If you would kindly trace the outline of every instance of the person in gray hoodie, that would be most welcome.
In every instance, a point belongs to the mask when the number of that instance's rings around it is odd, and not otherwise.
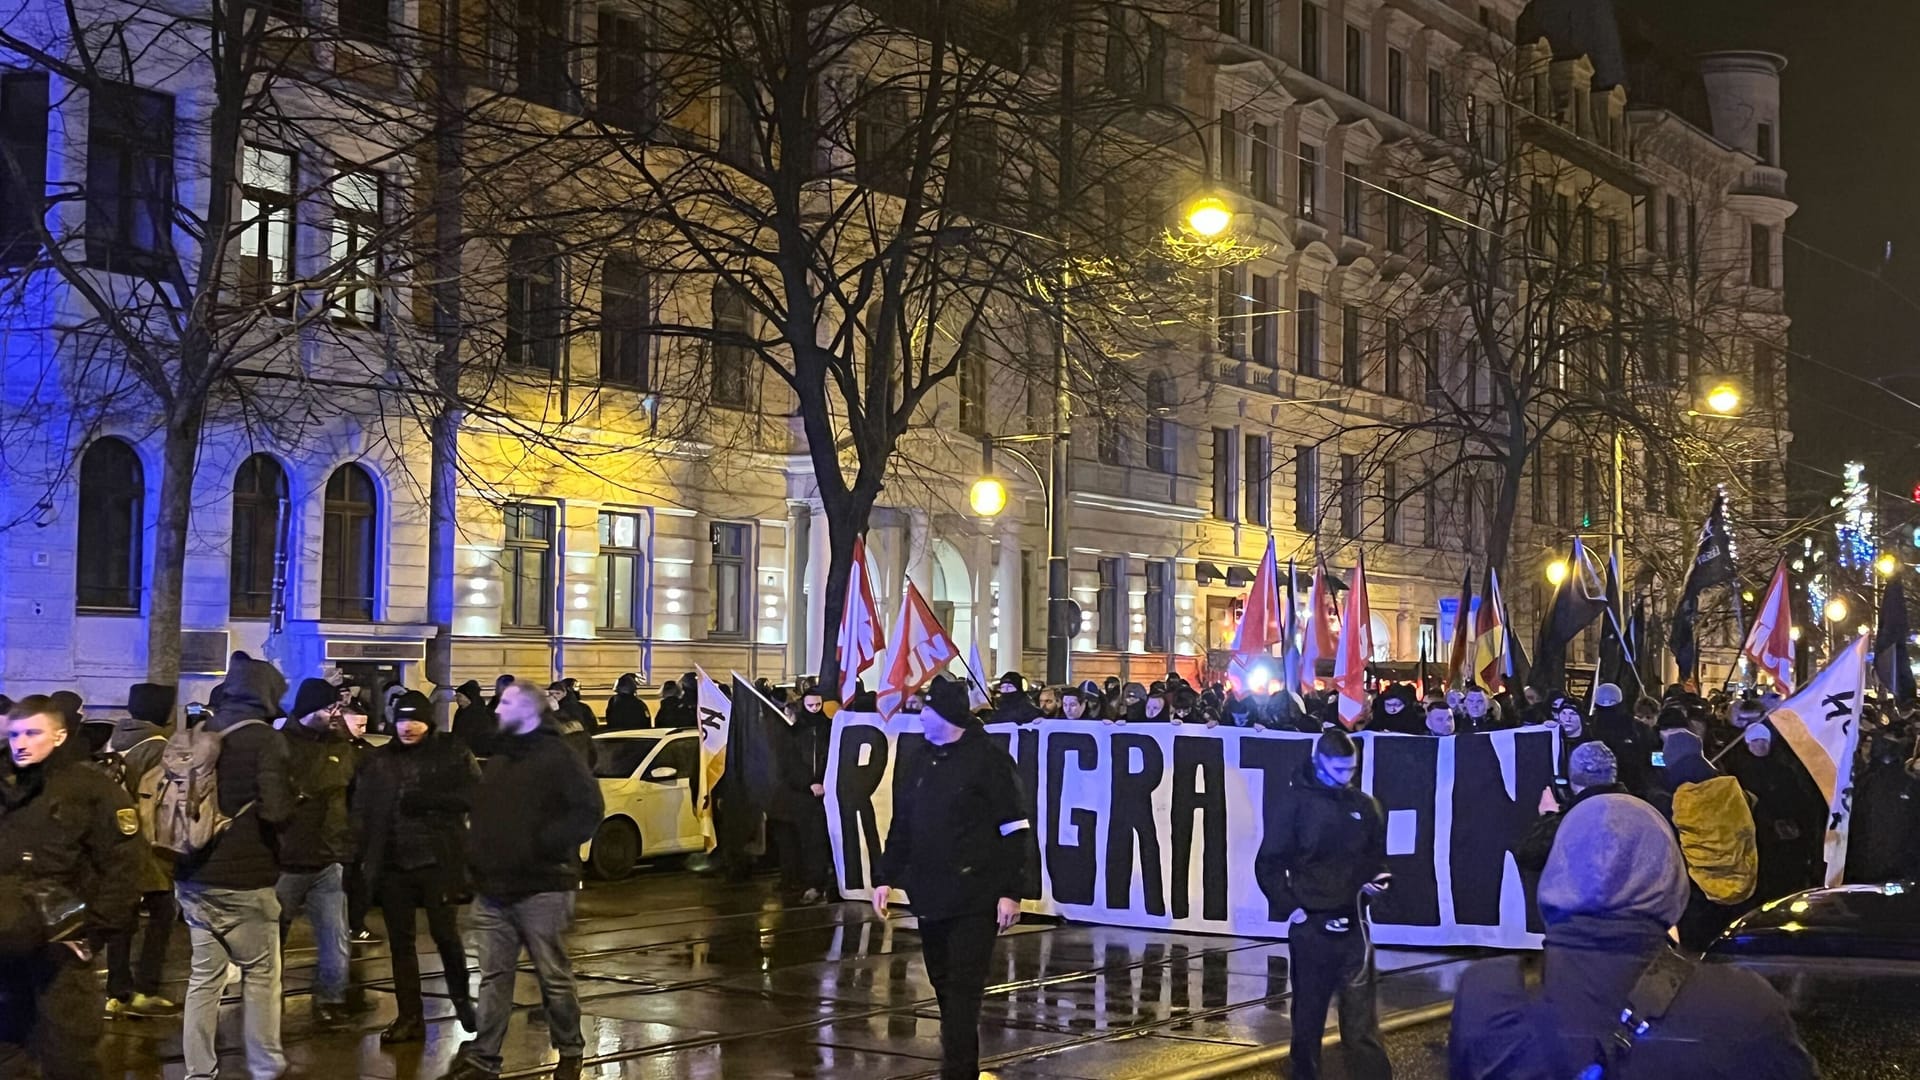
[[[139,913],[146,916],[144,931],[135,926],[110,938],[107,944],[107,1016],[164,1016],[179,1012],[179,1005],[160,994],[161,974],[178,911],[174,902],[171,864],[146,848],[139,861]],[[164,684],[140,683],[130,686],[127,705],[129,715],[118,720],[106,748],[118,757],[128,790],[142,818],[152,813],[152,807],[140,805],[139,790],[142,778],[159,766],[166,741],[172,730],[177,688]],[[134,946],[136,935],[141,940],[136,962]]]

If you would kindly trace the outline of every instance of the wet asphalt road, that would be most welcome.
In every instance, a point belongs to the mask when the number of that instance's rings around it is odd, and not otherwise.
[[[570,948],[583,1002],[590,1076],[601,1078],[879,1078],[937,1076],[938,1024],[910,916],[882,922],[862,903],[779,908],[767,878],[735,886],[676,871],[653,870],[619,884],[590,886],[582,895]],[[1285,944],[1262,940],[1031,921],[1001,939],[981,1024],[984,1063],[996,1076],[1028,1080],[1154,1077],[1288,1039]],[[354,973],[375,1006],[348,1033],[316,1033],[307,989],[315,957],[303,925],[296,928],[287,956],[285,1039],[296,1077],[438,1077],[465,1036],[453,1021],[430,942],[422,940],[430,1030],[425,1044],[383,1048],[377,1032],[394,1017],[387,945],[355,952]],[[102,1049],[103,1076],[180,1078],[178,1021],[122,1020],[109,1023]],[[1382,1014],[1388,1016],[1448,1000],[1461,955],[1439,951],[1381,950]],[[543,1076],[554,1060],[544,1029],[529,1022],[539,994],[529,970],[523,969],[506,1047],[507,1076]],[[185,960],[183,932],[176,939],[168,995],[178,998]],[[237,1040],[237,1015],[223,1015],[223,1049]],[[244,1075],[236,1056],[224,1063],[227,1075]]]

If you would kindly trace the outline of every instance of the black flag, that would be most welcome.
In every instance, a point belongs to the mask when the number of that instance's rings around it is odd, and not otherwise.
[[[1565,674],[1566,646],[1590,625],[1607,608],[1607,593],[1598,571],[1586,551],[1582,540],[1576,536],[1567,563],[1567,576],[1556,589],[1547,613],[1541,624],[1529,684],[1541,690],[1559,689]]]
[[[1892,695],[1898,703],[1914,699],[1916,691],[1909,658],[1909,620],[1902,581],[1896,578],[1887,584],[1882,597],[1877,629],[1873,643],[1875,671],[1883,691]]]
[[[1694,627],[1702,595],[1710,588],[1735,582],[1737,576],[1725,515],[1724,494],[1716,492],[1711,511],[1701,530],[1694,559],[1685,581],[1683,592],[1672,617],[1667,645],[1677,660],[1681,682],[1690,682],[1698,677],[1698,646],[1694,636]]]
[[[1620,593],[1617,566],[1610,557],[1607,569],[1605,586],[1606,608],[1602,626],[1596,684],[1611,683],[1621,688],[1624,702],[1633,700],[1624,696],[1627,686],[1633,679],[1633,662],[1637,654],[1630,632],[1622,622],[1625,613]]]
[[[787,736],[787,725],[778,711],[737,674],[733,678],[725,770],[721,778],[730,802],[728,817],[738,816],[732,824],[743,834],[757,834],[761,818],[766,814],[773,796],[781,788],[779,741]]]

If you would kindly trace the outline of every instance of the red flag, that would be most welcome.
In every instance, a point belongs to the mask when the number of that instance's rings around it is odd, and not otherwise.
[[[1271,537],[1248,594],[1232,644],[1232,652],[1242,657],[1248,654],[1271,655],[1271,646],[1283,642],[1274,541]]]
[[[1453,635],[1446,674],[1446,681],[1449,689],[1461,689],[1470,678],[1469,657],[1471,598],[1470,567],[1463,575],[1462,586],[1459,596]]]
[[[1496,694],[1505,688],[1507,663],[1506,648],[1507,629],[1503,602],[1500,595],[1497,574],[1490,564],[1487,571],[1480,607],[1475,620],[1475,666],[1478,684],[1490,694]]]
[[[1301,672],[1302,689],[1309,689],[1316,685],[1318,663],[1322,660],[1333,660],[1335,652],[1335,639],[1332,621],[1332,607],[1323,563],[1317,562],[1309,589],[1306,620],[1302,633]]]
[[[855,540],[852,565],[837,646],[841,702],[851,701],[859,675],[870,667],[886,645],[874,597],[863,535]]]
[[[1339,713],[1342,724],[1351,730],[1366,715],[1367,705],[1365,681],[1367,664],[1373,653],[1370,616],[1362,557],[1357,556],[1349,587],[1334,668],[1333,682],[1339,694]]]
[[[1783,695],[1791,695],[1793,691],[1794,644],[1792,638],[1786,561],[1782,560],[1778,565],[1767,594],[1757,614],[1742,651],[1754,663],[1757,673],[1765,675]]]
[[[898,712],[906,697],[922,688],[960,655],[955,645],[913,583],[908,581],[903,592],[902,604],[894,630],[894,646],[890,653],[887,673],[877,694],[878,710],[884,719],[889,719]]]

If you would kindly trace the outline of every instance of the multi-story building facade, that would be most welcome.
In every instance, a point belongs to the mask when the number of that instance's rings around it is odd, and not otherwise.
[[[1134,56],[1123,82],[1194,129],[1251,257],[1217,270],[1209,329],[1150,355],[1134,413],[1078,397],[1064,500],[1072,596],[1085,613],[1072,653],[1074,678],[1201,671],[1225,643],[1261,552],[1344,568],[1365,549],[1379,660],[1442,654],[1441,608],[1502,527],[1509,599],[1528,628],[1541,565],[1571,532],[1612,530],[1610,463],[1584,429],[1557,431],[1526,457],[1512,497],[1428,430],[1437,412],[1495,408],[1498,375],[1477,363],[1469,317],[1433,314],[1448,230],[1480,228],[1460,162],[1547,158],[1561,187],[1532,210],[1565,217],[1548,246],[1564,252],[1584,233],[1581,261],[1690,269],[1693,295],[1712,279],[1711,325],[1732,328],[1724,355],[1668,342],[1666,382],[1682,404],[1702,379],[1738,376],[1753,408],[1741,426],[1770,448],[1735,478],[1720,458],[1685,454],[1712,433],[1628,446],[1624,528],[1630,540],[1683,536],[1705,506],[1684,492],[1733,479],[1762,506],[1783,501],[1784,333],[1780,247],[1791,207],[1779,165],[1779,59],[1757,53],[1708,56],[1674,93],[1635,92],[1618,44],[1577,41],[1559,4],[1446,0],[1226,0],[1183,15],[1115,10],[1107,32],[1127,44],[1082,39],[1084,71]],[[450,275],[426,255],[390,256],[376,287],[350,288],[356,245],[419,243],[412,218],[447,176],[432,133],[383,132],[344,113],[309,145],[289,150],[250,130],[239,163],[248,280],[301,297],[320,276],[333,306],[322,330],[290,313],[257,367],[296,375],[306,401],[211,417],[194,472],[182,603],[188,694],[212,684],[233,649],[277,658],[296,676],[335,667],[369,680],[423,681],[436,589],[452,588],[453,682],[510,672],[608,687],[626,670],[660,681],[695,667],[785,680],[811,671],[834,630],[822,621],[828,531],[790,391],[741,349],[677,349],[664,324],[758,329],[722,290],[657,294],[616,256],[510,237],[514,218],[559,211],[592,177],[500,169],[494,149],[473,148],[472,172],[498,186],[465,217],[476,237],[457,257],[469,311],[498,311],[496,331],[467,334],[469,351],[497,350],[487,387],[461,409],[451,573],[430,575],[434,428],[406,361],[437,349],[431,302]],[[140,404],[99,410],[95,350],[113,350],[83,314],[123,268],[88,254],[91,278],[58,274],[20,241],[1,355],[11,443],[0,545],[0,692],[74,686],[108,706],[144,675],[163,434]],[[1048,433],[1047,387],[986,360],[943,385],[907,438],[867,536],[884,613],[910,579],[993,671],[1044,669],[1048,491],[1000,455],[1013,500],[990,522],[965,507],[984,437]],[[132,129],[62,74],[16,48],[1,90],[12,157],[44,163],[44,190],[100,184],[99,197],[50,204],[51,235],[92,238],[107,219],[138,250],[128,213],[165,223],[209,189],[202,65],[121,73],[153,117]],[[529,128],[560,129],[596,95],[591,77],[638,7],[527,2],[493,88],[528,105]],[[342,80],[340,98],[414,107],[369,68],[422,59],[386,31],[428,13],[345,4],[288,5],[282,17],[340,31],[311,57]],[[572,27],[591,47],[558,82],[536,77],[540,27]],[[726,145],[732,112],[719,96],[677,113],[677,138]],[[661,370],[693,363],[684,425]],[[6,206],[10,236],[30,236],[17,197]],[[106,180],[162,174],[173,193]],[[1678,585],[1649,559],[1641,588]],[[619,316],[623,303],[651,309],[644,328]]]

